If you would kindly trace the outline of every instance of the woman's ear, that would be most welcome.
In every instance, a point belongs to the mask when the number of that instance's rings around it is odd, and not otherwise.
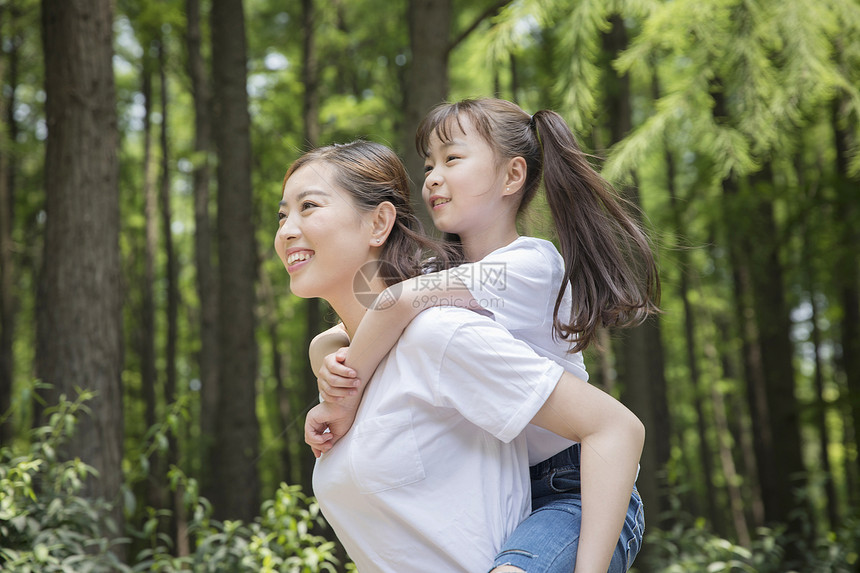
[[[372,214],[371,223],[371,246],[381,246],[385,241],[393,228],[396,218],[396,209],[392,203],[385,201],[376,206]]]
[[[518,156],[509,160],[507,166],[504,195],[511,195],[516,193],[522,189],[526,180],[527,168],[525,158]]]

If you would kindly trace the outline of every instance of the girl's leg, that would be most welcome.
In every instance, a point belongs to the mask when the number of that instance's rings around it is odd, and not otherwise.
[[[579,463],[579,444],[531,468],[532,482],[533,512],[516,529],[504,545],[494,563],[493,573],[500,573],[519,570],[529,573],[572,573],[575,564],[581,521],[581,505]],[[644,528],[644,516],[642,502],[638,492],[634,490],[620,538],[608,573],[626,573],[640,547]]]

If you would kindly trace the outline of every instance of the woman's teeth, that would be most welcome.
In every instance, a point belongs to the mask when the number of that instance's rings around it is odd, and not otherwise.
[[[311,258],[312,254],[308,252],[298,252],[292,254],[288,256],[287,260],[287,264],[291,265],[301,261],[307,260]]]

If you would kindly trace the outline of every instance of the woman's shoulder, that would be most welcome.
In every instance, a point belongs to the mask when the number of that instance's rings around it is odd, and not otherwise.
[[[457,333],[461,328],[472,328],[484,326],[497,327],[496,322],[491,318],[471,310],[452,306],[436,306],[423,311],[416,316],[409,324],[401,337],[401,341],[411,344],[420,340],[431,340],[433,345],[440,346],[446,345]]]
[[[495,322],[486,316],[465,308],[447,305],[442,305],[429,308],[419,313],[410,323],[407,329],[414,327],[418,330],[431,330],[439,332],[446,332],[455,330],[460,327],[467,325],[490,323]]]

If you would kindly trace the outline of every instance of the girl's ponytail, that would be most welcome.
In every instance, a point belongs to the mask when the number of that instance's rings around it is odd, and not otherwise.
[[[656,265],[648,238],[634,215],[635,207],[622,197],[593,168],[563,118],[555,112],[543,110],[534,114],[530,121],[541,150],[544,187],[554,222],[564,263],[564,279],[557,295],[554,312],[554,330],[564,339],[572,339],[575,343],[572,351],[583,350],[595,340],[598,326],[629,327],[641,323],[651,314],[659,312],[660,283]],[[558,317],[558,311],[567,287],[572,297],[572,317]]]

